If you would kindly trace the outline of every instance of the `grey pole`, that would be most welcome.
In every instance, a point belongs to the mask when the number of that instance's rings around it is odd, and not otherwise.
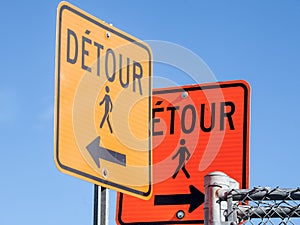
[[[234,180],[226,175],[226,174],[222,172],[217,171],[215,172],[210,173],[204,177],[205,194],[204,213],[204,219],[205,217],[204,224],[207,225],[219,225],[224,224],[225,220],[224,215],[223,217],[223,212],[227,207],[228,206],[223,206],[218,202],[219,198],[218,193],[221,189],[238,188],[238,183]]]
[[[109,189],[96,185],[94,185],[94,220],[93,224],[96,225],[108,225],[108,218],[109,198]]]

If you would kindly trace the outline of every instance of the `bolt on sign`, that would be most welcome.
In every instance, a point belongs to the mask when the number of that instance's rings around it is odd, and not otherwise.
[[[204,224],[204,175],[214,171],[222,171],[237,180],[242,188],[248,188],[249,176],[249,130],[250,86],[244,81],[231,81],[225,82],[158,89],[154,89],[153,94],[153,182],[153,191],[152,196],[147,202],[118,192],[116,220],[119,225],[145,224],[149,225],[182,224]]]
[[[55,161],[58,168],[63,172],[90,182],[141,198],[148,199],[151,194],[152,174],[151,170],[152,158],[152,138],[150,137],[151,125],[152,90],[151,86],[152,58],[151,50],[147,44],[128,34],[94,17],[66,2],[62,2],[58,7],[57,22],[56,71],[55,120]]]

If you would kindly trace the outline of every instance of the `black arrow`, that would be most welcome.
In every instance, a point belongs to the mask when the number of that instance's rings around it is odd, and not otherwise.
[[[154,201],[154,205],[175,205],[190,204],[189,211],[187,212],[191,213],[203,203],[204,203],[204,197],[205,195],[195,187],[192,185],[189,186],[190,190],[190,194],[184,194],[164,195],[156,195]]]
[[[100,136],[99,136],[89,144],[86,148],[99,168],[100,168],[100,160],[98,159],[102,159],[108,161],[124,166],[126,166],[126,155],[107,149],[100,146]]]

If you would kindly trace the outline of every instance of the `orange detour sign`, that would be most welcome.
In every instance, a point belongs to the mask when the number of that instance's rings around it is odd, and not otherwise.
[[[54,156],[57,167],[63,172],[90,182],[141,198],[146,199],[151,196],[152,174],[151,170],[152,158],[152,139],[149,134],[152,128],[149,122],[152,117],[152,89],[151,85],[152,59],[151,51],[147,44],[124,32],[94,17],[66,2],[62,2],[58,7],[57,20],[56,83],[55,106],[55,143]]]
[[[116,222],[121,225],[150,224],[204,224],[204,175],[214,171],[222,171],[239,182],[241,188],[247,188],[249,180],[249,104],[250,87],[245,81],[232,81],[226,82],[159,89],[153,90],[153,195],[147,202],[118,192]]]

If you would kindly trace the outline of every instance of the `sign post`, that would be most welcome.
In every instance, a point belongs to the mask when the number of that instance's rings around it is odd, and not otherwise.
[[[63,172],[104,187],[109,188],[144,199],[149,198],[151,194],[152,172],[151,168],[152,160],[151,150],[152,146],[150,134],[151,126],[150,122],[151,118],[152,92],[151,86],[152,60],[151,50],[147,44],[124,32],[94,17],[66,2],[61,2],[58,8],[57,21],[56,76],[55,111],[55,143],[54,156],[57,167]]]
[[[108,212],[109,214],[109,189],[96,185],[94,185],[94,220],[93,225],[109,225],[108,219],[109,217]]]
[[[214,171],[222,171],[239,182],[243,188],[247,188],[249,180],[249,125],[250,89],[248,84],[244,81],[225,82],[158,89],[153,90],[153,195],[147,202],[124,194],[118,193],[116,221],[120,225],[146,224],[150,225],[165,224],[204,224],[204,175]]]

